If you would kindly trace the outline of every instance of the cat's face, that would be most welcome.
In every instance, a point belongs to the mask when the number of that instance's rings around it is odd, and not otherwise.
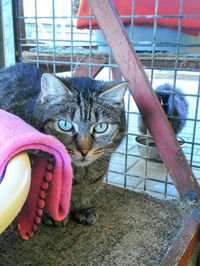
[[[123,98],[127,85],[125,82],[118,84],[104,83],[87,78],[74,78],[65,80],[65,84],[51,74],[44,74],[41,82],[42,92],[40,96],[40,104],[45,105],[43,120],[44,123],[43,128],[45,133],[53,135],[59,139],[66,147],[71,157],[74,164],[78,166],[84,166],[89,164],[103,156],[110,156],[111,152],[115,149],[122,137],[123,131],[124,119],[122,110]]]

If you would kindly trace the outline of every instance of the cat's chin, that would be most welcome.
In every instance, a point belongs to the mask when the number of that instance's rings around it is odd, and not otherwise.
[[[72,159],[73,164],[76,166],[80,167],[84,167],[90,165],[93,161],[86,159],[74,160]]]

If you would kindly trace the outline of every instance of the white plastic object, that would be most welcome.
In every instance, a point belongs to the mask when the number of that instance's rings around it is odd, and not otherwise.
[[[31,170],[30,161],[27,153],[20,153],[11,159],[7,165],[5,174],[3,179],[0,185],[0,235],[14,219],[20,211],[27,197],[30,188],[31,178]]]

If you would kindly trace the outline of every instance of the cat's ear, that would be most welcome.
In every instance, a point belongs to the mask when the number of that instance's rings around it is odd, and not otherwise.
[[[128,84],[129,83],[125,81],[114,85],[110,87],[105,91],[100,94],[99,98],[103,100],[107,101],[113,105],[117,107],[121,108],[121,107],[123,103],[124,94],[125,94]]]
[[[42,98],[46,97],[47,96],[53,96],[53,95],[57,96],[57,97],[66,95],[71,96],[73,96],[73,94],[71,90],[56,77],[53,75],[49,73],[44,73],[41,78],[41,86]]]

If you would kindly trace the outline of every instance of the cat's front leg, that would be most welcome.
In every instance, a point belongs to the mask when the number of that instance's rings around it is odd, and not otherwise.
[[[70,213],[73,220],[81,224],[89,225],[93,225],[98,219],[98,213],[95,207],[91,204],[91,200],[94,199],[95,196],[101,186],[103,180],[103,176],[97,179],[99,180],[95,180],[95,182],[89,182],[87,179],[87,182],[76,183],[75,181],[73,184],[71,202]]]
[[[102,182],[97,182],[99,183],[91,184],[74,184],[72,190],[71,202],[70,207],[70,216],[75,222],[86,225],[93,225],[98,219],[98,214],[96,209],[91,203],[90,199],[94,197],[99,187]],[[60,227],[66,226],[68,222],[68,217],[62,221],[56,221],[46,213],[44,213],[42,220],[44,224],[51,226]]]

